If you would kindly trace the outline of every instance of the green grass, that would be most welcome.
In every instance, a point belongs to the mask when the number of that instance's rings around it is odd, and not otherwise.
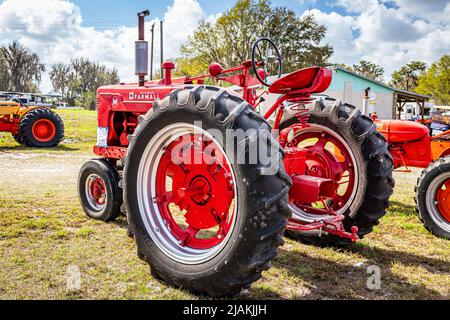
[[[201,298],[180,290],[166,286],[153,279],[146,264],[137,258],[134,241],[127,236],[126,221],[122,216],[117,222],[108,224],[88,219],[84,214],[78,202],[76,182],[79,169],[85,161],[93,156],[90,150],[95,142],[96,116],[94,112],[82,111],[62,111],[62,115],[66,123],[67,139],[73,139],[75,143],[68,143],[57,149],[32,150],[21,147],[10,141],[5,145],[0,145],[0,168],[2,175],[0,190],[0,299],[196,299]],[[349,249],[321,247],[288,240],[269,270],[263,274],[263,278],[237,298],[246,299],[450,299],[450,241],[436,238],[425,230],[417,217],[413,204],[413,190],[419,171],[410,174],[396,173],[397,186],[389,213],[371,235]],[[381,267],[382,277],[381,290],[369,290],[366,285],[368,268],[371,264]],[[81,290],[70,291],[66,284],[69,271],[74,266],[80,269],[81,275]]]

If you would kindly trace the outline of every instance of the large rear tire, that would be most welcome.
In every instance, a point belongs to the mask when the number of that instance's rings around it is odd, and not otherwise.
[[[282,151],[270,133],[270,127],[261,116],[254,112],[244,100],[217,87],[200,86],[173,92],[165,99],[156,103],[146,116],[140,118],[140,125],[130,139],[129,153],[125,161],[125,207],[131,230],[137,244],[138,257],[150,264],[153,276],[173,286],[197,293],[220,296],[236,294],[261,278],[261,272],[269,268],[269,263],[277,254],[277,248],[284,243],[282,238],[289,214],[287,195],[291,181],[285,173],[282,161]],[[202,139],[211,133],[209,146],[214,145],[214,155],[222,154],[225,162],[206,173],[204,162],[191,166],[183,162],[176,166],[171,165],[166,153],[180,143],[181,131],[190,136],[194,135],[191,130],[196,130]],[[231,161],[239,154],[249,158],[248,141],[253,139],[273,151],[272,157],[277,160],[274,167],[259,161],[253,164]],[[226,137],[230,130],[255,130],[254,135],[230,144],[215,135]],[[221,215],[216,215],[217,223],[211,222],[209,206],[212,202],[215,208],[229,208]],[[198,229],[210,228],[215,223],[220,231],[209,229],[209,235],[204,238],[198,238]],[[196,143],[197,136],[182,148],[202,148],[203,142]],[[196,188],[178,188],[183,181],[189,181],[192,171],[195,175],[189,185]],[[166,188],[168,171],[172,186]],[[162,163],[166,163],[171,170],[165,171]],[[178,210],[173,211],[173,205],[178,205]],[[234,203],[234,208],[230,207],[228,203]]]
[[[62,140],[64,136],[64,125],[62,120],[59,115],[47,108],[37,108],[39,109],[34,109],[25,114],[21,120],[19,127],[19,132],[16,141],[29,147],[44,148],[56,147]]]
[[[418,181],[415,189],[416,195],[415,200],[417,205],[416,209],[422,222],[429,231],[435,235],[446,239],[450,239],[450,157],[446,157],[438,160],[431,164],[422,174]]]
[[[343,222],[346,231],[351,232],[352,225],[359,227],[358,235],[361,239],[373,231],[373,227],[379,224],[379,220],[384,216],[389,205],[389,199],[393,192],[395,182],[392,176],[393,168],[393,162],[388,150],[386,140],[377,130],[373,122],[367,117],[361,114],[355,107],[338,102],[327,106],[322,102],[317,102],[310,114],[309,122],[314,130],[322,130],[328,136],[342,139],[342,144],[346,146],[352,156],[355,175],[355,182],[354,191],[345,203],[340,206],[340,213],[347,217]],[[288,231],[287,235],[296,239],[311,240],[311,234],[314,240],[333,245],[344,245],[351,244],[351,240],[317,232],[303,233]],[[309,223],[313,221],[314,217],[298,209],[295,205],[290,204],[294,218]],[[285,129],[298,122],[297,118],[292,118],[281,124],[281,129]]]

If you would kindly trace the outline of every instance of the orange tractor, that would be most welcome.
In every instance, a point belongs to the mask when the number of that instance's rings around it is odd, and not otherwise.
[[[419,123],[407,121],[395,120],[378,120],[375,115],[373,119],[377,125],[378,129],[385,137],[389,145],[389,150],[394,160],[394,164],[395,168],[405,168],[408,172],[410,167],[424,168],[422,175],[419,179],[415,190],[417,194],[415,198],[418,212],[421,220],[429,231],[438,236],[445,238],[450,239],[450,130],[442,133],[436,136],[430,137],[430,132],[428,127]]]
[[[43,148],[44,147],[55,147],[60,143],[64,135],[64,125],[62,119],[55,113],[48,108],[37,106],[26,106],[16,101],[0,101],[0,132],[10,132],[18,143],[31,147]]]

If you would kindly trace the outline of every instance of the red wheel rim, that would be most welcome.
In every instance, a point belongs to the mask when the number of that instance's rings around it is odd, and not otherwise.
[[[447,222],[450,222],[450,179],[448,179],[441,185],[436,194],[436,199],[437,207],[440,213]]]
[[[227,237],[234,221],[235,212],[233,201],[235,197],[235,190],[232,172],[221,148],[214,142],[200,134],[187,134],[180,137],[166,146],[157,167],[155,184],[156,196],[154,200],[158,205],[161,217],[175,239],[179,242],[180,246],[203,250],[211,249],[222,243]]]
[[[306,127],[303,131],[298,132],[291,144],[292,146],[303,148],[308,151],[306,154],[306,174],[311,176],[324,178],[334,180],[338,185],[338,191],[333,199],[327,199],[326,204],[323,200],[319,203],[295,203],[294,205],[303,210],[309,213],[323,214],[327,210],[332,210],[338,212],[345,210],[354,196],[358,179],[357,175],[354,157],[348,145],[339,138],[338,134],[327,128],[315,125],[310,127]],[[316,210],[321,207],[325,210]]]
[[[56,128],[53,122],[48,119],[39,119],[39,120],[35,122],[32,128],[33,135],[36,140],[40,142],[49,142],[55,137],[56,133]]]
[[[95,210],[101,210],[105,206],[107,199],[107,192],[105,184],[103,180],[96,174],[91,174],[86,181],[86,193],[88,201]]]

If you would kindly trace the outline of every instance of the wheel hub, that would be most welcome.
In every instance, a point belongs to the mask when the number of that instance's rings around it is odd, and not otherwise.
[[[196,204],[202,206],[206,205],[210,200],[212,195],[212,192],[211,187],[206,177],[201,176],[193,179],[193,180],[190,184],[190,188],[188,189],[181,189],[178,191],[185,190],[187,191],[185,192],[191,192],[191,200]],[[182,194],[184,193],[183,191]]]
[[[183,135],[166,146],[157,166],[156,177],[156,196],[154,202],[158,204],[160,214],[170,233],[178,242],[179,246],[205,250],[213,248],[222,243],[230,231],[234,218],[234,212],[232,203],[235,196],[233,177],[230,165],[226,161],[222,149],[214,142],[198,134]]]
[[[450,222],[450,179],[444,182],[441,187],[438,191],[436,195],[436,200],[439,211],[445,219],[449,222]]]
[[[330,211],[334,214],[344,213],[350,205],[355,195],[358,182],[358,175],[355,158],[349,146],[338,133],[326,127],[315,124],[310,124],[309,126],[302,128],[294,133],[294,137],[287,147],[299,148],[297,149],[304,154],[305,168],[304,174],[315,178],[328,179],[334,181],[337,187],[337,192],[330,198],[321,198],[317,201],[312,203],[305,203],[294,200],[300,197],[293,195],[291,207],[294,213],[294,217],[303,221],[311,222],[329,217]]]
[[[34,124],[32,129],[33,135],[35,139],[41,142],[48,142],[52,140],[54,138],[56,131],[55,124],[54,126],[53,122],[47,119],[40,119]]]
[[[106,200],[107,196],[105,184],[99,175],[93,174],[86,180],[86,188],[87,198],[91,205],[95,208],[99,210],[106,204]]]

